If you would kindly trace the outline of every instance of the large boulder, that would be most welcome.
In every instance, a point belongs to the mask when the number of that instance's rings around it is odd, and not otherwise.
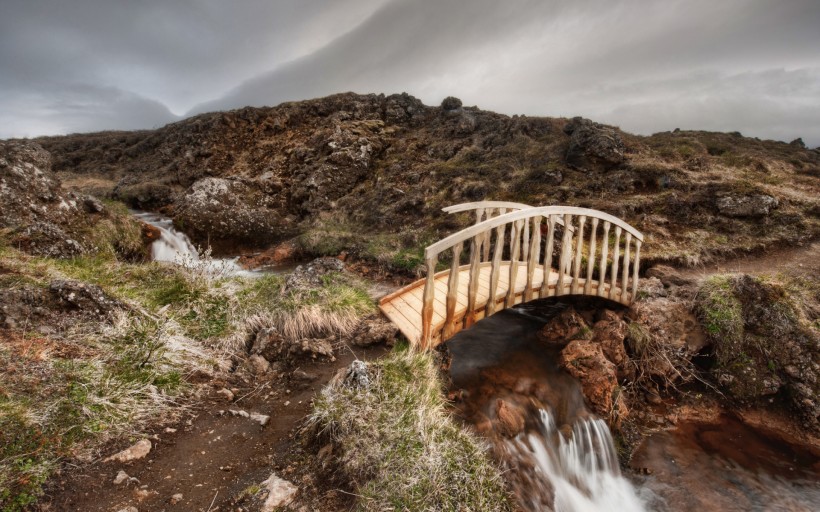
[[[805,426],[820,431],[820,343],[820,333],[804,320],[797,302],[777,283],[769,279],[743,274],[712,276],[702,284],[695,301],[696,311],[714,347],[715,363],[712,369],[713,376],[729,395],[740,402],[750,404],[769,400],[776,395],[781,396],[790,407],[803,418]]]
[[[293,228],[292,224],[281,217],[276,201],[252,184],[239,179],[205,178],[196,182],[179,201],[176,208],[175,224],[195,240],[201,243],[210,243],[218,253],[223,249],[236,251],[236,246],[253,247],[266,246],[292,232]]]
[[[584,169],[608,170],[618,166],[624,161],[625,146],[619,133],[615,128],[604,125],[579,117],[575,117],[566,124],[563,132],[570,136],[570,141],[566,156],[566,163],[574,167]]]
[[[778,208],[779,200],[769,195],[763,194],[757,194],[755,195],[732,195],[721,197],[716,200],[716,205],[720,214],[727,217],[761,217],[769,215],[772,209]]]
[[[99,286],[74,280],[67,280],[59,279],[51,282],[49,288],[56,297],[59,304],[68,310],[75,310],[87,315],[105,317],[117,310],[126,308],[125,304],[105,293]]]
[[[51,155],[36,143],[24,141],[0,141],[0,203],[2,210],[0,217],[0,227],[15,228],[21,229],[35,223],[58,225],[71,221],[84,212],[83,197],[62,190],[60,180],[51,172]]]

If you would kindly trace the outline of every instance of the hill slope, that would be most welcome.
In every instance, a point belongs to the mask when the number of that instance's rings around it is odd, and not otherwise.
[[[426,106],[410,95],[360,95],[346,93],[313,100],[199,115],[152,131],[95,133],[37,139],[53,156],[55,169],[66,184],[88,192],[120,198],[134,207],[165,211],[196,240],[213,244],[215,249],[258,248],[299,234],[303,246],[313,253],[336,253],[343,250],[405,264],[424,245],[468,221],[444,216],[438,209],[454,203],[484,199],[513,200],[534,204],[569,204],[600,209],[622,217],[647,234],[646,255],[649,260],[694,264],[720,254],[754,250],[778,243],[796,244],[820,235],[820,150],[805,148],[800,140],[790,144],[747,138],[737,133],[675,131],[640,137],[578,118],[572,120],[501,115],[452,102],[447,108]]]

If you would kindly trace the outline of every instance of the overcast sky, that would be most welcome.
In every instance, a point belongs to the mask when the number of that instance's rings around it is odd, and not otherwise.
[[[820,0],[92,0],[0,0],[0,138],[114,129],[152,128],[197,112],[266,105],[342,92],[407,92],[434,106],[451,94],[472,105],[509,114],[583,116],[644,134],[677,128],[740,131],[745,135],[786,140],[802,137],[810,146],[820,146]]]

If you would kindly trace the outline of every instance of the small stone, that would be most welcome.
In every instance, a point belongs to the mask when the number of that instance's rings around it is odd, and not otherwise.
[[[260,425],[264,426],[269,422],[270,416],[257,413],[251,413],[250,415],[250,419],[254,421],[256,421],[260,423]]]
[[[114,485],[120,485],[125,482],[129,480],[130,476],[125,472],[121,469],[117,474],[113,482]]]
[[[284,480],[272,473],[271,476],[260,485],[269,493],[259,512],[272,512],[280,507],[284,507],[292,502],[299,490],[295,485],[288,481]]]
[[[255,374],[260,375],[267,373],[270,368],[270,363],[263,357],[259,355],[255,354],[249,357],[250,362],[253,370]]]
[[[139,511],[136,507],[132,506],[128,506],[117,511],[120,512],[139,512]]]
[[[164,430],[165,433],[176,433],[177,431],[177,429],[176,428],[166,427]]]
[[[151,451],[152,447],[151,441],[147,439],[143,439],[132,446],[105,459],[104,462],[109,462],[113,461],[120,462],[127,462],[144,458]]]
[[[249,413],[243,410],[229,410],[230,414],[234,416],[239,416],[247,418],[251,417]]]
[[[181,493],[177,493],[173,495],[172,495],[168,502],[172,505],[174,505],[181,501],[183,498],[183,494]]]
[[[234,397],[234,393],[228,389],[226,388],[222,388],[215,393],[225,396],[226,400],[229,401],[233,401]]]

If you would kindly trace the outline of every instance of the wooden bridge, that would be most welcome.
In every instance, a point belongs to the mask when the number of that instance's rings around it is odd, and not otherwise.
[[[397,326],[413,345],[422,349],[432,348],[484,317],[514,305],[540,298],[565,295],[581,295],[605,298],[626,305],[632,304],[638,285],[639,263],[643,235],[624,221],[601,211],[567,206],[533,207],[519,203],[485,201],[457,205],[443,209],[449,213],[475,211],[476,223],[427,247],[425,253],[427,277],[409,285],[381,299],[380,309]],[[438,266],[447,263],[450,269],[437,272]]]

